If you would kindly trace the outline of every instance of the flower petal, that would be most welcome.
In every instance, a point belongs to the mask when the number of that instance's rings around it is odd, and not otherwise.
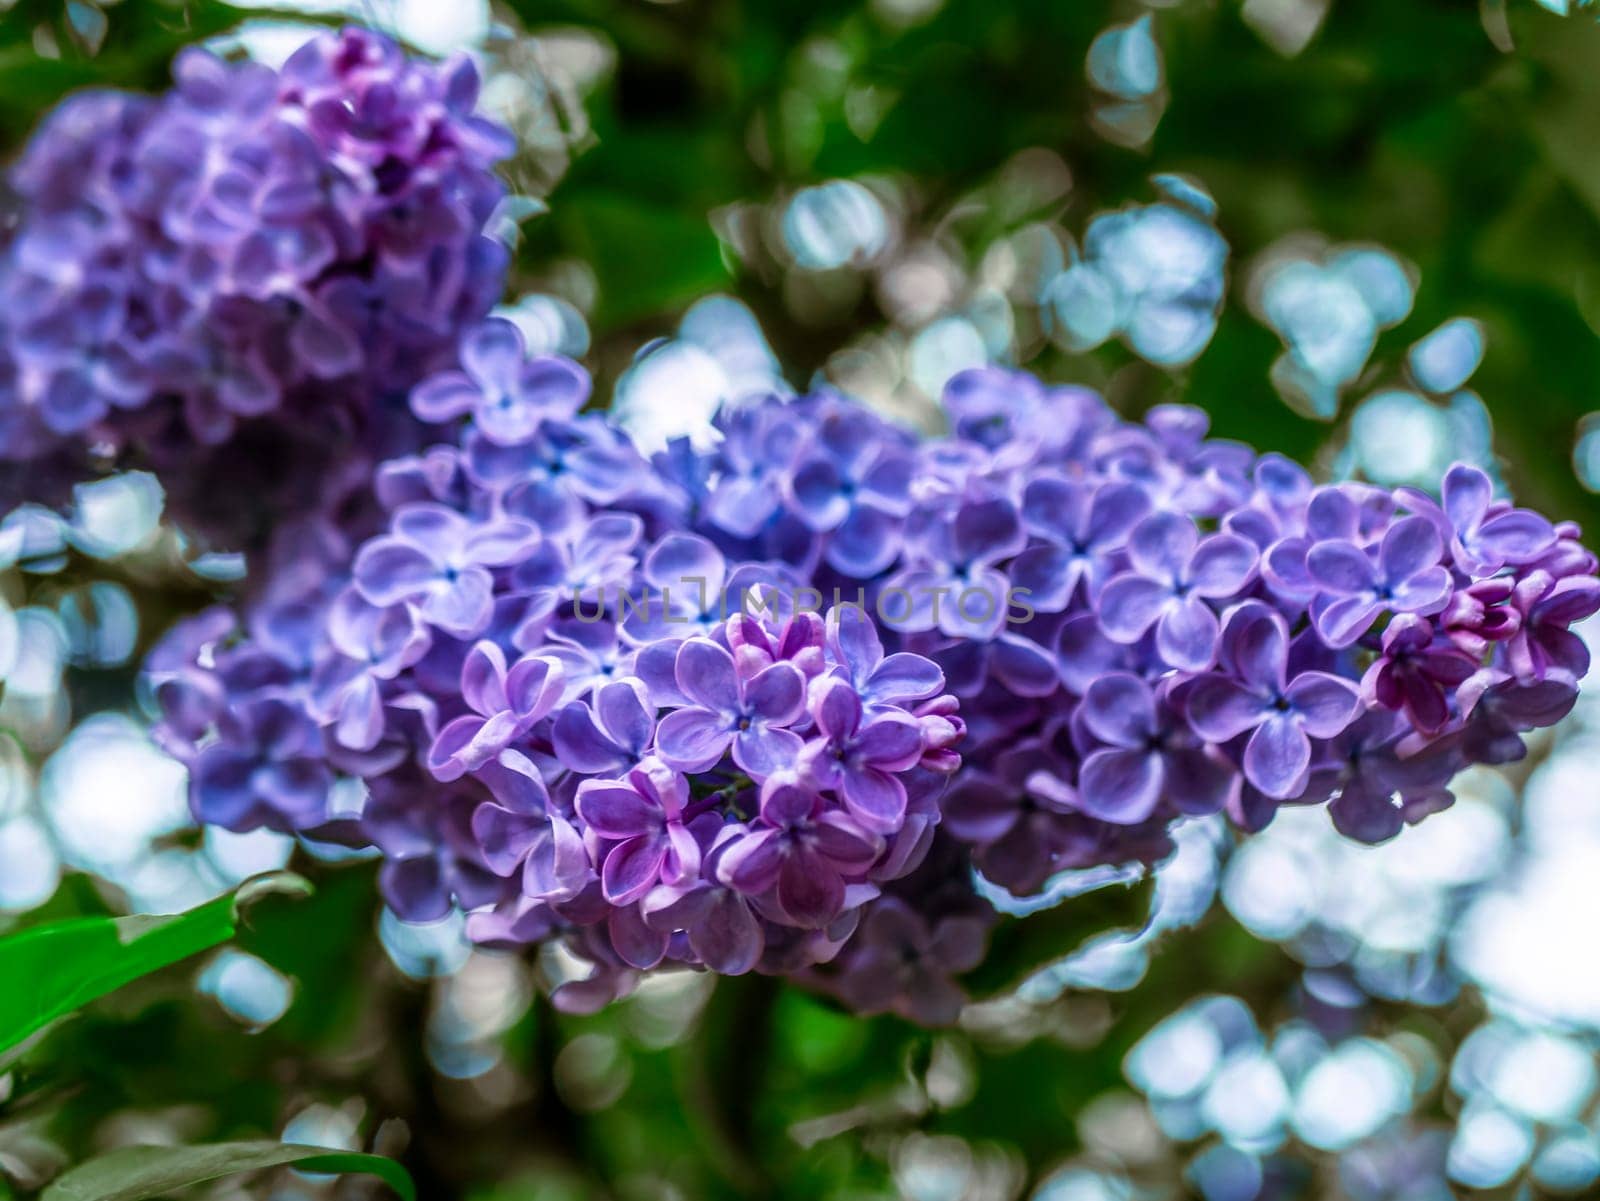
[[[1306,570],[1313,583],[1324,590],[1341,595],[1363,594],[1372,591],[1376,582],[1376,573],[1366,553],[1353,543],[1341,540],[1317,542],[1306,554]]]
[[[602,895],[614,906],[629,905],[638,900],[658,881],[666,850],[666,839],[654,834],[627,839],[611,849],[605,860],[601,874]]]
[[[731,715],[739,711],[740,705],[734,660],[728,650],[706,638],[690,638],[679,647],[675,662],[675,680],[683,694],[698,705],[713,712]]]
[[[724,715],[696,707],[674,710],[662,720],[656,731],[656,747],[661,759],[676,769],[687,772],[704,771],[715,765],[727,751],[733,739],[734,729],[732,722]]]
[[[871,767],[846,767],[843,772],[840,793],[850,813],[867,828],[872,831],[887,834],[898,830],[905,818],[907,798],[904,785],[897,777]]]
[[[1384,534],[1379,553],[1379,565],[1383,578],[1393,585],[1439,564],[1444,552],[1443,542],[1437,530],[1430,521],[1420,516],[1409,516],[1396,521]]]
[[[1183,702],[1185,715],[1190,725],[1199,736],[1209,742],[1220,743],[1226,742],[1261,724],[1272,711],[1270,702],[1259,694],[1251,691],[1232,680],[1215,675],[1202,677],[1185,690]]]
[[[1488,476],[1479,468],[1463,463],[1456,463],[1447,472],[1442,483],[1441,494],[1443,507],[1458,535],[1463,536],[1476,529],[1492,500],[1493,486]]]
[[[698,921],[689,927],[688,936],[691,947],[710,969],[722,975],[741,975],[751,970],[759,960],[763,947],[761,927],[743,899],[732,893],[719,892]]]
[[[1204,539],[1197,548],[1188,566],[1188,580],[1194,593],[1212,599],[1233,596],[1240,592],[1255,572],[1258,556],[1256,546],[1243,538],[1229,534],[1214,534]]]
[[[806,700],[805,678],[792,663],[778,662],[760,671],[744,686],[744,703],[747,711],[772,724],[785,725],[793,722],[804,712]]]
[[[1115,642],[1132,643],[1138,640],[1161,615],[1174,597],[1171,588],[1145,576],[1129,573],[1112,578],[1101,592],[1098,609],[1104,633]]]
[[[1272,715],[1255,730],[1246,746],[1243,758],[1243,766],[1246,777],[1267,796],[1279,800],[1290,799],[1303,791],[1308,777],[1311,753],[1310,743],[1298,720],[1291,715]]]
[[[1144,748],[1156,731],[1155,703],[1148,686],[1140,678],[1129,673],[1114,673],[1095,680],[1089,687],[1078,711],[1079,719],[1095,738],[1114,747]]]
[[[623,961],[638,970],[647,970],[659,964],[665,955],[669,939],[668,932],[655,930],[644,918],[636,902],[613,909],[608,918],[607,930],[612,946]]]
[[[1151,579],[1174,584],[1184,578],[1199,540],[1199,534],[1192,520],[1178,513],[1163,510],[1146,517],[1131,531],[1126,549],[1135,569],[1141,574]]]
[[[577,790],[575,805],[578,814],[593,832],[607,839],[623,839],[652,834],[661,829],[664,823],[664,815],[659,807],[649,802],[630,786],[619,781],[590,779],[582,782]]]
[[[1348,727],[1358,716],[1362,708],[1358,689],[1351,681],[1323,672],[1312,671],[1299,674],[1289,683],[1285,693],[1286,699],[1298,715],[1307,734],[1317,738],[1332,738]]]
[[[440,423],[456,419],[471,411],[481,398],[480,388],[464,373],[451,371],[432,376],[417,386],[410,395],[410,407],[418,419],[431,423]]]
[[[1179,599],[1168,607],[1158,620],[1156,642],[1158,652],[1166,663],[1181,670],[1195,672],[1205,671],[1215,660],[1219,626],[1217,616],[1204,601],[1195,595]]]
[[[775,773],[795,768],[804,745],[800,736],[788,729],[754,726],[734,734],[732,749],[735,763],[759,781]]]
[[[483,640],[474,644],[463,660],[460,682],[462,699],[476,712],[486,717],[509,708],[505,690],[506,660],[501,648],[492,641]]]
[[[716,861],[717,874],[722,882],[743,893],[754,896],[765,892],[773,886],[783,865],[786,843],[781,831],[767,827],[739,837]]]
[[[439,577],[439,565],[427,554],[409,542],[388,536],[367,542],[357,555],[354,566],[354,577],[358,590],[369,603],[380,606],[396,604],[417,596]]]
[[[910,767],[920,759],[924,748],[921,726],[912,718],[890,712],[872,721],[861,729],[854,743],[853,754],[859,761],[872,764],[885,770],[897,772]]]
[[[1079,779],[1079,804],[1083,811],[1101,820],[1119,824],[1135,824],[1149,817],[1160,800],[1164,778],[1161,757],[1144,750],[1110,748],[1092,752],[1084,762]]]
[[[844,885],[839,876],[815,856],[795,854],[784,863],[779,874],[776,899],[784,912],[801,928],[820,929],[837,917],[844,904]]]

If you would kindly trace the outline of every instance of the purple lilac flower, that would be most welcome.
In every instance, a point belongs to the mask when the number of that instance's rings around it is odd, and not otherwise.
[[[749,833],[719,860],[719,877],[742,893],[757,896],[770,891],[785,915],[802,928],[822,928],[838,917],[845,904],[846,878],[862,876],[883,853],[884,841],[849,814],[827,807],[821,796],[796,780],[773,777],[764,788],[759,813],[762,827]]]
[[[1061,476],[1046,476],[1027,483],[1022,496],[1023,519],[1030,531],[1046,541],[1019,554],[1010,571],[1015,587],[1028,589],[1030,604],[1043,612],[1056,612],[1068,607],[1081,583],[1087,586],[1089,599],[1095,599],[1118,563],[1116,553],[1123,548],[1133,527],[1148,513],[1152,502],[1148,493],[1132,483],[1112,482],[1096,487]]]
[[[411,915],[465,908],[473,936],[498,947],[555,941],[590,968],[556,990],[559,1005],[593,1009],[671,965],[784,974],[869,1009],[949,1021],[994,918],[971,878],[1029,894],[1064,869],[1160,860],[1181,815],[1222,811],[1244,829],[1261,828],[1282,803],[1323,804],[1349,836],[1377,842],[1450,802],[1449,780],[1468,764],[1516,759],[1526,733],[1564,715],[1587,657],[1571,626],[1600,608],[1595,560],[1570,524],[1545,528],[1497,499],[1478,505],[1476,476],[1454,472],[1449,505],[1352,482],[1318,488],[1293,464],[1209,437],[1203,414],[1170,406],[1127,424],[1090,393],[995,369],[956,378],[950,390],[952,436],[922,442],[837,395],[750,400],[718,418],[723,442],[702,452],[685,443],[647,463],[605,419],[518,391],[539,381],[512,340],[481,333],[452,376],[427,393],[458,428],[455,447],[402,448],[375,477],[326,491],[324,515],[278,531],[237,622],[220,613],[174,635],[150,664],[165,743],[191,766],[195,807],[237,827],[327,827],[336,776],[362,777],[375,800],[340,832],[379,847],[389,901]],[[385,122],[374,111],[340,132],[363,155]],[[512,396],[512,418],[480,408],[494,384]],[[850,543],[851,522],[876,531],[871,548]],[[398,249],[411,235],[397,226],[381,236]]]
[[[723,555],[709,540],[690,534],[669,534],[655,545],[644,558],[642,576],[647,587],[634,597],[621,627],[625,635],[639,644],[671,638],[681,639],[709,630],[743,607],[741,593],[734,590],[731,600],[727,564]]]
[[[1006,620],[1010,582],[993,564],[1014,556],[1025,540],[1016,504],[1004,497],[966,499],[949,512],[929,510],[909,523],[918,548],[911,557],[916,564],[885,583],[884,598],[894,594],[906,597],[905,605],[884,614],[899,630],[912,631],[937,629],[949,637],[985,641],[999,633]]]
[[[868,828],[885,834],[900,827],[906,812],[906,792],[898,775],[920,761],[925,747],[922,726],[908,716],[885,712],[868,716],[853,685],[838,677],[820,680],[811,691],[810,709],[819,736],[806,743],[796,758],[800,776],[819,788],[834,790],[853,816]]]
[[[1396,615],[1382,636],[1382,654],[1375,660],[1362,680],[1363,693],[1369,701],[1386,709],[1402,711],[1416,731],[1431,735],[1443,729],[1450,719],[1449,697],[1478,669],[1478,662],[1446,639],[1436,638],[1431,622],[1411,614]]]
[[[1525,684],[1501,669],[1484,668],[1467,681],[1459,689],[1458,702],[1464,715],[1463,747],[1470,761],[1498,765],[1523,759],[1527,749],[1520,735],[1528,731],[1553,725],[1571,711],[1577,700],[1577,680],[1557,668],[1535,682]]]
[[[903,652],[885,657],[882,641],[875,623],[862,607],[847,605],[834,609],[827,626],[828,646],[865,707],[891,706],[924,699],[939,692],[945,684],[943,674],[934,663],[922,656]]]
[[[174,87],[149,99],[99,91],[69,98],[43,123],[8,178],[20,202],[19,224],[0,259],[1,336],[14,371],[0,391],[0,460],[21,465],[78,445],[156,470],[167,487],[169,507],[189,527],[251,550],[277,518],[317,511],[331,464],[359,460],[368,475],[388,452],[413,448],[423,429],[394,398],[451,361],[459,332],[481,321],[502,290],[508,252],[483,232],[506,190],[493,169],[514,148],[509,132],[474,114],[479,79],[464,55],[440,65],[407,56],[391,41],[369,30],[351,29],[310,39],[279,71],[186,48],[173,63]],[[273,473],[248,470],[271,458]],[[281,487],[257,486],[275,474]]]
[[[485,864],[499,876],[518,878],[524,896],[548,902],[564,902],[575,898],[593,878],[589,854],[579,833],[567,816],[552,801],[537,768],[527,757],[509,749],[499,755],[486,779],[493,798],[478,805],[471,817],[472,831]]]
[[[907,447],[879,438],[880,423],[865,410],[841,406],[818,423],[812,446],[800,456],[788,474],[788,494],[800,520],[813,530],[831,533],[824,556],[831,566],[850,577],[871,578],[889,566],[899,554],[898,536],[902,520],[911,508],[910,490],[916,461]]]
[[[1088,689],[1077,711],[1078,722],[1103,746],[1087,754],[1079,773],[1079,806],[1094,818],[1118,824],[1135,824],[1144,820],[1165,800],[1189,815],[1217,812],[1225,801],[1233,778],[1225,766],[1209,756],[1184,722],[1153,694],[1147,684],[1137,676],[1119,673],[1100,677]]]
[[[1205,671],[1215,660],[1219,625],[1216,614],[1205,601],[1237,596],[1255,571],[1257,552],[1252,544],[1234,535],[1216,534],[1202,539],[1192,519],[1165,511],[1146,518],[1133,528],[1128,538],[1128,555],[1133,569],[1110,580],[1101,591],[1099,601],[1102,626],[1109,638],[1126,643],[1136,642],[1154,625],[1158,652],[1172,667],[1192,672]]]
[[[1487,475],[1477,468],[1457,463],[1447,473],[1442,484],[1442,506],[1454,533],[1451,549],[1456,562],[1464,569],[1480,575],[1504,566],[1531,562],[1552,545],[1556,535],[1550,521],[1537,514],[1493,500],[1493,486]]]
[[[973,864],[988,879],[1020,894],[1036,892],[1056,870],[1069,866],[1064,856],[1076,808],[1077,795],[1071,790],[1048,788],[1035,795],[1024,781],[973,771],[963,773],[952,785],[943,802],[943,829],[973,849]]]
[[[1245,602],[1231,613],[1222,636],[1222,655],[1228,674],[1202,676],[1187,689],[1182,702],[1190,725],[1203,738],[1219,744],[1249,732],[1243,759],[1244,776],[1266,795],[1280,800],[1294,796],[1304,789],[1312,762],[1311,738],[1331,738],[1347,727],[1360,712],[1359,692],[1353,683],[1324,672],[1304,672],[1288,679],[1289,633],[1282,616],[1259,602]]]
[[[663,933],[682,930],[692,952],[708,967],[722,975],[741,975],[752,970],[760,960],[765,942],[761,916],[745,891],[723,882],[722,857],[747,841],[747,830],[738,823],[724,823],[708,813],[689,824],[697,836],[708,835],[710,840],[702,852],[702,876],[686,885],[657,887],[639,905],[645,922]]]
[[[1332,647],[1347,646],[1366,632],[1381,613],[1388,611],[1429,616],[1446,606],[1453,586],[1449,572],[1441,563],[1444,547],[1434,526],[1421,516],[1406,517],[1387,528],[1374,556],[1354,541],[1334,538],[1314,544],[1306,555],[1306,571],[1321,593],[1312,610],[1318,630]]]
[[[1590,667],[1590,654],[1583,640],[1570,627],[1600,611],[1600,580],[1587,576],[1570,576],[1558,579],[1540,568],[1527,575],[1513,592],[1508,609],[1521,615],[1503,651],[1508,667],[1521,683],[1533,683],[1559,670],[1580,679]]]
[[[512,586],[524,599],[523,627],[514,635],[524,641],[557,611],[570,604],[580,622],[590,622],[608,606],[622,604],[638,561],[631,552],[643,534],[643,521],[633,513],[605,513],[559,532],[548,532],[537,547],[517,564],[511,575]]]
[[[361,817],[364,830],[385,856],[378,883],[387,903],[404,921],[431,922],[446,918],[453,908],[476,909],[497,901],[501,893],[500,880],[489,866],[471,824],[478,801],[470,790],[445,795],[426,809],[408,802],[405,792],[418,786],[421,780],[398,773],[378,779]]]
[[[544,356],[530,360],[525,357],[525,344],[518,328],[505,319],[493,318],[466,333],[460,344],[461,371],[446,371],[429,377],[412,391],[410,401],[413,412],[423,421],[442,424],[473,413],[476,428],[495,444],[516,445],[532,438],[546,419],[570,419],[588,398],[590,383],[586,372],[561,356]]]
[[[603,856],[601,872],[602,889],[607,902],[621,907],[641,898],[658,883],[677,884],[694,878],[700,870],[700,847],[687,827],[688,785],[683,775],[658,760],[646,759],[621,779],[589,779],[580,784],[575,802],[578,814],[597,837],[616,843]]]
[[[698,638],[685,641],[676,653],[675,676],[679,690],[692,703],[667,715],[658,729],[658,749],[664,760],[687,772],[703,771],[719,762],[730,749],[735,763],[761,780],[793,763],[802,746],[801,737],[788,727],[804,713],[806,689],[803,675],[790,663],[774,663],[748,675],[739,669],[733,656],[714,641]]]
[[[1405,745],[1412,729],[1401,715],[1380,710],[1369,710],[1322,748],[1306,795],[1312,799],[1332,797],[1328,811],[1335,827],[1345,836],[1376,844],[1393,837],[1405,826],[1454,802],[1447,785],[1465,762],[1453,741],[1436,742],[1420,749]]]
[[[390,534],[368,542],[356,557],[353,569],[357,587],[368,602],[379,607],[411,602],[426,622],[458,638],[471,638],[485,630],[493,611],[493,577],[489,569],[522,560],[539,540],[538,529],[524,522],[509,519],[479,524],[440,504],[415,504],[402,507],[393,516]]]
[[[429,751],[427,764],[434,777],[444,781],[454,780],[494,759],[554,708],[565,692],[560,663],[537,655],[525,655],[508,667],[504,654],[494,642],[480,641],[469,651],[463,661],[460,679],[460,697],[473,712],[455,718],[442,728]]]
[[[782,511],[787,464],[792,461],[806,429],[789,408],[757,403],[726,408],[717,414],[713,423],[722,437],[716,451],[699,459],[686,440],[677,444],[689,459],[675,464],[688,469],[696,479],[690,490],[712,529],[739,539],[753,538]],[[658,459],[664,474],[668,474],[673,463],[669,454]]]
[[[320,752],[320,741],[315,723],[288,700],[265,697],[252,701],[221,719],[221,737],[201,750],[194,760],[191,801],[197,820],[232,830],[304,828],[320,818],[331,773]]]
[[[952,977],[979,965],[987,942],[987,924],[978,917],[954,915],[930,922],[904,901],[888,897],[874,906],[853,942],[849,961],[844,965],[838,987],[847,1002],[865,1012],[893,1011],[921,1024],[935,1026],[954,1022],[966,998]]]

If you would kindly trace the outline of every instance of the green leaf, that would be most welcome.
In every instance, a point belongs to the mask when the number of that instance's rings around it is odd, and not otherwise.
[[[185,913],[170,916],[94,917],[74,919],[32,928],[0,939],[0,979],[7,983],[0,991],[0,1053],[13,1048],[56,1019],[145,975],[230,939],[236,933],[242,908],[263,895],[286,892],[304,895],[310,885],[290,873],[275,873],[248,881],[236,892]]]
[[[1148,922],[1154,893],[1154,875],[1148,872],[1136,881],[1110,883],[1063,899],[1052,906],[1019,919],[1009,918],[998,925],[983,963],[962,981],[973,998],[984,999],[1009,993],[1042,968],[1060,960],[1097,935],[1114,930],[1137,931]]]
[[[237,1174],[287,1166],[310,1172],[337,1174],[365,1174],[378,1177],[406,1201],[415,1201],[415,1188],[407,1170],[394,1161],[383,1156],[267,1141],[245,1141],[194,1147],[137,1146],[119,1149],[67,1171],[46,1189],[40,1201],[131,1201],[164,1196],[175,1190]]]

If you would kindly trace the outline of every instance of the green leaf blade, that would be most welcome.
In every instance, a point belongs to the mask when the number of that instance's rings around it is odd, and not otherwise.
[[[269,1141],[244,1141],[193,1147],[137,1146],[122,1148],[68,1170],[46,1189],[40,1201],[141,1201],[233,1175],[285,1167],[326,1174],[363,1174],[377,1177],[404,1201],[416,1201],[416,1189],[407,1170],[396,1161],[377,1155]]]
[[[303,880],[286,872],[250,880],[238,891],[181,914],[168,916],[98,917],[80,918],[36,927],[0,939],[0,1053],[15,1047],[58,1018],[139,978],[229,940],[237,932],[241,906],[264,894],[285,891],[303,893],[308,886]]]

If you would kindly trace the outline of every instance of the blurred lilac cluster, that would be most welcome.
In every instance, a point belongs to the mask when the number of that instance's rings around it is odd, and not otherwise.
[[[44,123],[8,176],[22,209],[0,256],[0,497],[45,500],[107,461],[151,467],[163,476],[173,510],[186,525],[238,548],[286,512],[364,480],[378,460],[418,444],[420,427],[405,405],[412,384],[453,361],[461,329],[481,318],[501,295],[508,255],[482,231],[506,189],[492,168],[514,149],[509,132],[473,114],[479,77],[466,57],[438,65],[411,58],[379,34],[353,29],[308,41],[279,71],[189,48],[177,56],[174,87],[157,98],[97,90],[70,97]]]
[[[960,374],[946,390],[949,435],[923,441],[836,393],[752,401],[721,412],[711,449],[676,441],[648,462],[602,415],[580,413],[588,378],[566,359],[526,356],[515,328],[491,319],[463,339],[459,365],[421,383],[410,401],[429,422],[454,423],[458,439],[385,462],[374,483],[387,526],[363,542],[340,527],[340,510],[296,528],[242,622],[212,613],[178,628],[149,662],[166,746],[190,765],[196,816],[236,830],[265,826],[376,845],[389,904],[416,921],[466,909],[471,936],[494,946],[559,942],[591,968],[557,992],[566,1006],[602,1005],[661,962],[798,974],[861,1008],[945,1021],[962,1002],[956,977],[979,964],[994,915],[972,876],[1029,894],[1062,869],[1160,859],[1182,817],[1224,812],[1245,829],[1265,825],[1279,804],[1327,802],[1341,830],[1374,842],[1450,802],[1449,779],[1468,763],[1516,759],[1524,734],[1570,709],[1588,655],[1568,627],[1600,608],[1600,582],[1575,530],[1493,498],[1483,473],[1459,466],[1444,481],[1443,499],[1350,483],[1319,488],[1292,462],[1209,437],[1198,410],[1164,406],[1129,424],[1089,392],[994,368]],[[339,776],[367,782],[349,806]]]

